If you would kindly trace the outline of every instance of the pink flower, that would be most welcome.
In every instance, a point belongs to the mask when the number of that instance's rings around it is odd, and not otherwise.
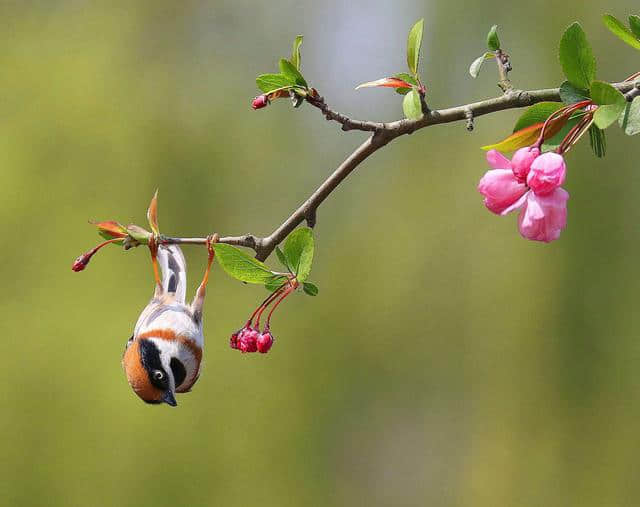
[[[557,153],[547,152],[535,159],[531,165],[531,169],[527,177],[527,184],[537,195],[544,195],[548,194],[560,186],[564,182],[566,174],[566,166],[563,157]]]
[[[487,172],[480,181],[477,189],[485,196],[484,203],[488,209],[496,214],[505,215],[516,210],[521,210],[518,222],[521,235],[530,240],[549,242],[558,239],[566,224],[568,192],[559,186],[565,181],[566,167],[562,156],[551,152],[540,155],[537,147],[527,147],[517,151],[511,161],[495,150],[487,152],[487,160],[493,169]]]
[[[512,170],[517,180],[521,183],[525,182],[533,162],[540,154],[540,150],[534,146],[519,149],[514,154],[511,161]]]
[[[487,160],[489,164],[494,169],[487,172],[481,179],[478,185],[478,191],[485,197],[484,203],[487,208],[494,213],[499,214],[511,206],[522,197],[527,190],[526,185],[518,181],[511,168],[511,162],[496,150],[490,150],[487,154]]]
[[[539,195],[529,190],[521,199],[510,207],[504,210],[502,214],[505,215],[517,209],[522,209],[518,220],[519,230],[524,238],[536,241],[550,242],[559,238],[561,232],[566,226],[568,192],[562,188],[556,188],[551,193],[544,195]]]

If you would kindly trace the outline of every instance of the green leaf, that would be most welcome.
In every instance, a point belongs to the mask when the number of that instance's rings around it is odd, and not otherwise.
[[[414,77],[407,73],[396,73],[393,77],[404,81],[413,85],[418,86],[417,80]],[[410,90],[411,92],[411,87],[398,87],[400,88],[395,88],[395,92],[402,95],[406,95]]]
[[[417,76],[417,72],[421,47],[424,23],[424,19],[420,19],[411,29],[408,36],[407,47],[407,61],[409,69],[414,76]]]
[[[596,67],[596,63],[592,51],[585,34],[579,23],[575,22],[567,28],[562,37],[559,48],[559,59],[565,75],[571,84],[580,89],[589,90],[595,77]]]
[[[627,135],[634,135],[640,133],[640,97],[635,97],[632,103],[627,103],[624,111],[619,118],[619,123],[621,127]]]
[[[568,134],[571,129],[577,124],[582,116],[575,116],[570,119],[567,122],[556,134],[546,140],[543,144],[541,148],[541,152],[553,151],[557,149]]]
[[[485,52],[483,55],[475,59],[472,63],[469,68],[469,72],[471,76],[475,79],[479,73],[480,70],[485,60],[494,58],[495,57],[494,53],[490,52]]]
[[[551,114],[563,107],[564,107],[562,103],[554,102],[540,102],[528,108],[520,117],[517,121],[514,127],[514,133],[531,125],[544,122]]]
[[[274,273],[264,264],[245,252],[231,245],[217,242],[214,246],[217,260],[226,273],[238,280],[250,283],[264,284],[274,276]]]
[[[589,99],[589,92],[579,89],[574,86],[568,81],[564,81],[560,87],[560,97],[563,103],[567,104],[571,104],[583,101]]]
[[[292,63],[285,59],[281,59],[279,62],[279,65],[281,73],[285,78],[296,85],[301,87],[308,88],[307,83],[302,75],[298,70]]]
[[[608,29],[621,40],[636,49],[640,49],[640,41],[637,35],[636,35],[620,21],[612,15],[606,14],[603,17],[603,22]],[[630,24],[631,22],[631,16],[630,18]]]
[[[298,34],[294,40],[292,53],[291,62],[295,68],[299,70],[301,66],[301,58],[300,47],[303,41],[303,36]]]
[[[259,89],[265,93],[269,93],[275,90],[292,87],[295,83],[287,78],[281,74],[262,74],[256,78],[256,83]]]
[[[415,88],[408,92],[405,96],[402,104],[404,113],[406,118],[415,120],[420,118],[423,116],[421,104],[419,94]]]
[[[314,284],[309,282],[304,282],[303,285],[303,291],[307,294],[311,296],[315,296],[317,295],[319,291],[318,287]]]
[[[591,96],[594,103],[599,105],[594,115],[594,123],[601,129],[605,129],[616,121],[625,108],[627,102],[623,94],[609,84],[601,81],[593,81],[591,89]]]
[[[283,249],[287,264],[297,278],[299,282],[304,282],[310,273],[313,259],[314,249],[314,243],[312,230],[307,227],[300,227],[292,232],[286,239]]]
[[[270,279],[266,281],[264,285],[266,289],[272,292],[278,289],[287,282],[287,278],[281,275],[273,275]]]
[[[280,262],[287,270],[291,271],[291,269],[288,264],[287,261],[285,254],[282,251],[277,245],[275,249],[277,257]]]
[[[418,86],[418,84],[417,80],[413,76],[408,73],[398,73],[393,76],[393,77],[399,79],[400,79],[412,85],[417,86]]]
[[[629,18],[629,22],[630,28],[633,34],[639,39],[640,39],[640,17],[636,15],[630,15]]]
[[[150,232],[141,227],[134,224],[130,224],[124,228],[128,231],[127,232],[133,239],[142,244],[147,244],[150,238],[154,235]]]
[[[492,51],[497,51],[500,47],[500,41],[497,32],[498,25],[493,25],[489,32],[487,36],[487,47]]]
[[[606,152],[606,143],[605,132],[599,128],[592,124],[589,129],[590,140],[590,144],[593,151],[595,155],[599,158],[604,157]]]

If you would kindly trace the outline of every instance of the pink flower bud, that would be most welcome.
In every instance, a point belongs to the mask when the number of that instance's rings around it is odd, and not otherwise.
[[[255,110],[260,109],[265,107],[269,104],[269,100],[266,94],[264,94],[254,98],[252,102],[252,108]]]
[[[238,336],[238,349],[244,353],[257,351],[257,339],[260,333],[256,330],[245,328]]]
[[[540,150],[536,147],[525,147],[516,151],[513,156],[511,161],[511,165],[513,173],[519,182],[524,183],[530,170],[531,165],[536,158],[540,155]]]
[[[534,160],[527,176],[527,185],[538,195],[545,195],[550,193],[558,187],[564,182],[566,174],[566,166],[562,156],[553,152],[548,152],[541,155]]]
[[[258,352],[263,353],[263,354],[268,352],[274,343],[274,339],[272,335],[268,329],[265,329],[265,332],[259,335],[257,339],[257,348]]]
[[[72,265],[72,269],[74,272],[78,272],[84,270],[86,266],[89,262],[91,258],[91,254],[90,256],[89,253],[85,253],[77,258]]]
[[[238,331],[234,333],[233,333],[230,338],[230,342],[229,344],[232,349],[238,349],[238,335],[243,331]]]

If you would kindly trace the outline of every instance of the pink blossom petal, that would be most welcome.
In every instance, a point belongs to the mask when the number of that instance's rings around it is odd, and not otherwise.
[[[494,149],[487,152],[486,157],[488,164],[494,169],[511,169],[511,163],[509,159],[508,159],[497,150]]]
[[[511,161],[511,167],[517,179],[522,182],[526,181],[527,176],[530,170],[530,168],[535,159],[540,155],[540,150],[534,146],[530,146],[517,150],[514,154]]]
[[[532,163],[527,178],[527,185],[538,195],[547,195],[564,182],[566,175],[566,166],[563,157],[557,153],[547,152],[536,158]]]
[[[566,227],[567,205],[566,205],[569,195],[563,188],[556,188],[551,193],[544,195],[538,195],[533,192],[528,192],[525,206],[520,214],[518,222],[521,235],[528,239],[537,241],[550,242],[558,239],[562,230]]]
[[[489,170],[481,179],[477,187],[479,192],[485,197],[484,203],[487,208],[494,213],[499,214],[519,200],[527,190],[524,184],[518,182],[510,168],[508,169],[501,169]]]
[[[530,192],[526,192],[514,203],[510,206],[504,209],[500,214],[500,215],[504,216],[511,212],[521,208],[521,207],[525,205],[527,198],[527,197]]]

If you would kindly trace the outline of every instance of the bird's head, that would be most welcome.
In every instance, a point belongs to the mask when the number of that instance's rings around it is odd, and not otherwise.
[[[144,339],[132,339],[128,342],[123,359],[123,366],[129,383],[136,394],[146,403],[155,404],[166,403],[171,406],[178,406],[175,398],[176,386],[176,379],[178,386],[184,379],[184,367],[180,361],[171,357],[164,349],[162,342],[146,338]]]

